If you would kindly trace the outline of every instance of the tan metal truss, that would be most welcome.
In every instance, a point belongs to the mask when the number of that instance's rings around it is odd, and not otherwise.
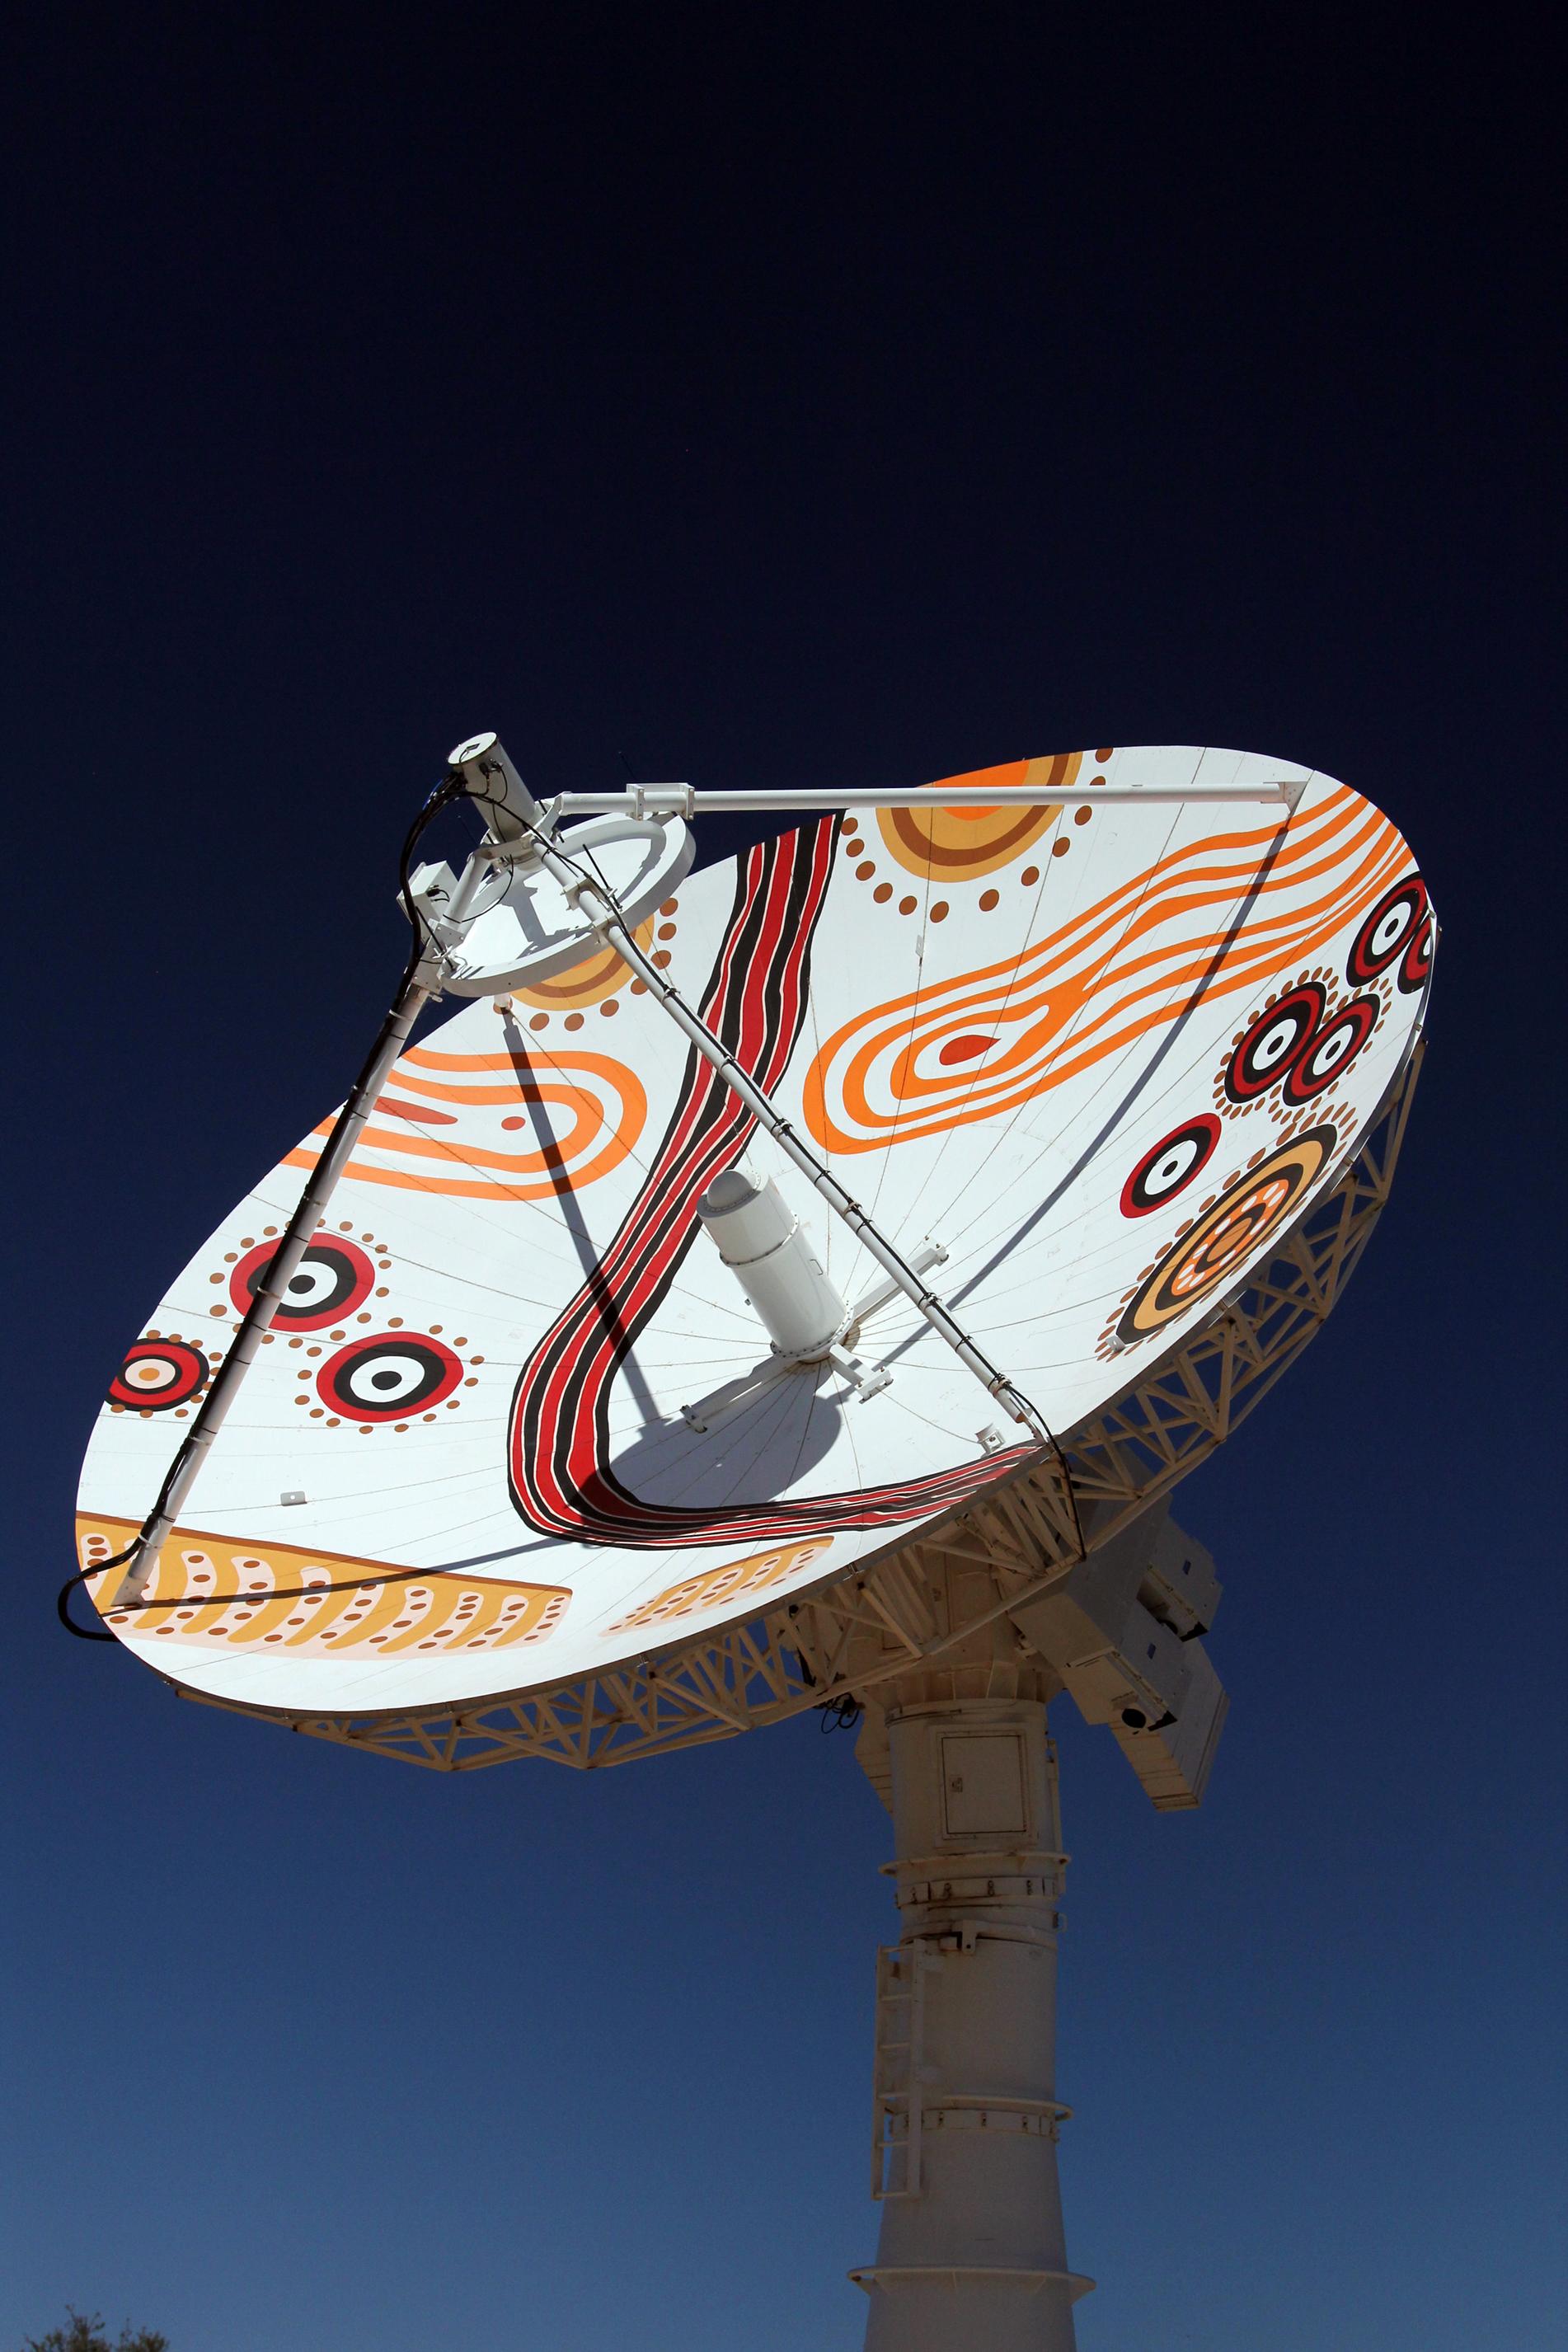
[[[634,1664],[502,1698],[418,1714],[302,1717],[207,1698],[174,1685],[185,1698],[288,1724],[313,1737],[452,1772],[534,1756],[588,1769],[732,1736],[870,1686],[938,1655],[1038,1593],[1079,1561],[1080,1513],[1088,1515],[1096,1546],[1214,1452],[1295,1360],[1336,1303],[1387,1199],[1420,1064],[1419,1047],[1395,1083],[1352,1162],[1201,1331],[1150,1367],[1104,1412],[1061,1442],[1074,1492],[1068,1496],[1058,1461],[1037,1462],[938,1523],[752,1619],[648,1653]]]

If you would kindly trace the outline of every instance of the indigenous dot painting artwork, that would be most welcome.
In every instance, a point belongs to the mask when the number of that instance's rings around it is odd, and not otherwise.
[[[993,1402],[869,1258],[610,951],[538,985],[458,1011],[403,1054],[146,1591],[159,1608],[107,1621],[166,1675],[205,1696],[300,1716],[455,1706],[612,1667],[834,1579],[1034,1458],[1025,1428],[995,1429]],[[925,804],[817,821],[690,876],[638,930],[638,940],[905,1255],[938,1250],[937,1294],[1063,1441],[1215,1315],[1344,1168],[1405,1066],[1424,1017],[1436,928],[1424,883],[1398,831],[1355,791],[1286,762],[1184,748],[1087,751],[942,779]],[[110,1377],[79,1493],[79,1559],[90,1570],[130,1540],[250,1300],[331,1120],[287,1154],[182,1272]],[[845,1343],[889,1379],[860,1393],[829,1359],[770,1380],[703,1427],[682,1412],[768,1363],[767,1337],[696,1216],[699,1195],[736,1164],[776,1181],[850,1308],[868,1299]],[[1301,785],[1297,806],[1094,803],[1097,784],[1188,789],[1246,781]],[[1088,793],[1088,802],[998,807],[985,793],[1022,782]],[[88,1587],[108,1611],[113,1571]]]

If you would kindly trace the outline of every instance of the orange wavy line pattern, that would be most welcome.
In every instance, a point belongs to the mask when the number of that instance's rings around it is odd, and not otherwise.
[[[805,1081],[803,1113],[819,1146],[844,1154],[869,1150],[1001,1115],[1079,1074],[1178,1015],[1188,1000],[1171,992],[1195,986],[1209,969],[1225,928],[1195,927],[1211,909],[1230,909],[1257,877],[1260,855],[1280,839],[1275,825],[1190,844],[1122,885],[1057,931],[1010,959],[884,1003],[846,1023],[822,1045]],[[1212,998],[1257,985],[1289,962],[1310,954],[1368,905],[1409,860],[1394,826],[1357,794],[1341,786],[1304,821],[1290,824],[1259,890],[1258,908],[1207,987]],[[1005,1049],[979,1069],[930,1065],[941,1043],[978,1028],[1005,1033]],[[1279,896],[1323,883],[1306,904],[1282,908]],[[875,1077],[894,1108],[871,1099]]]
[[[524,1083],[509,1054],[452,1055],[418,1045],[398,1060],[388,1081],[388,1092],[445,1102],[458,1109],[552,1105],[573,1115],[569,1134],[531,1150],[511,1152],[487,1139],[393,1130],[378,1124],[368,1125],[345,1173],[360,1181],[440,1195],[503,1201],[548,1199],[564,1180],[578,1189],[617,1168],[635,1149],[647,1119],[647,1095],[639,1078],[625,1063],[586,1051],[550,1060],[541,1074]],[[306,1169],[313,1167],[332,1126],[329,1117],[281,1164]],[[396,1167],[363,1156],[372,1150],[396,1156]],[[605,1097],[616,1101],[613,1126]],[[574,1085],[574,1073],[599,1084]],[[507,1083],[483,1084],[492,1075]]]

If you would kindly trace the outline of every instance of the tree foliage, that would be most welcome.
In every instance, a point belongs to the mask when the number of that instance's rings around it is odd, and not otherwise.
[[[113,2340],[106,2333],[101,2315],[83,2315],[68,2305],[68,2325],[49,2330],[42,2338],[25,2338],[22,2352],[168,2352],[168,2338],[154,2330],[132,2329],[128,2322]]]

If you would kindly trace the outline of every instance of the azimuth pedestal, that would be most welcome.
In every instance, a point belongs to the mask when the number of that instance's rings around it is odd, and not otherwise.
[[[1074,2352],[1073,2303],[1094,2284],[1070,2272],[1066,2256],[1057,2165],[1058,2127],[1068,2112],[1055,2100],[1054,2061],[1058,1909],[1063,1870],[1054,1753],[1047,1736],[1046,1697],[1058,1684],[1029,1666],[999,1658],[992,1664],[919,1671],[879,1692],[886,1706],[902,1937],[879,1956],[872,2189],[883,2208],[876,2263],[851,2274],[872,2298],[865,2344],[876,2352]]]

